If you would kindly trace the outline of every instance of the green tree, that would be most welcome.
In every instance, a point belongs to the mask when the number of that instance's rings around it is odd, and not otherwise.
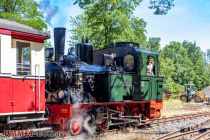
[[[18,22],[32,27],[39,30],[47,29],[47,26],[45,22],[44,21],[43,13],[41,13],[38,9],[38,4],[36,1],[32,0],[1,0],[0,3],[0,18],[1,18]]]
[[[146,38],[145,31],[146,24],[143,19],[140,19],[134,16],[133,15],[133,9],[140,4],[141,0],[129,0],[131,1],[123,0],[96,0],[94,1],[82,1],[78,2],[81,8],[84,8],[84,13],[74,19],[71,19],[71,24],[74,28],[71,31],[73,35],[71,39],[81,40],[82,36],[86,35],[97,48],[102,48],[108,45],[108,43],[116,41],[130,41],[139,42],[144,49],[146,45]],[[77,39],[74,37],[78,37]]]
[[[149,8],[154,10],[154,14],[158,15],[162,15],[167,14],[167,13],[174,5],[174,0],[150,0],[150,4]],[[95,1],[98,1],[96,0],[75,0],[74,3],[74,4],[78,4],[80,7],[84,9],[87,8],[88,5]],[[137,0],[133,1],[131,0],[130,2],[128,1],[130,4],[130,6],[135,6],[135,5],[140,3],[143,0]]]
[[[52,45],[50,41],[46,40],[45,39],[44,44],[45,49],[48,48],[52,48]]]
[[[203,56],[203,52],[200,49],[195,43],[185,41],[181,43],[179,42],[172,42],[168,45],[165,46],[161,52],[160,60],[161,66],[161,73],[165,78],[165,84],[170,86],[165,87],[167,90],[171,90],[174,92],[181,92],[177,89],[181,89],[180,87],[186,84],[193,83],[194,83],[198,91],[202,89],[210,84],[210,80],[208,77],[209,75],[208,70],[205,64],[205,60]],[[177,90],[173,90],[175,86]]]
[[[210,61],[210,49],[207,49],[207,61]]]
[[[167,13],[174,5],[174,0],[150,0],[150,7],[148,8],[153,9],[154,9],[154,12],[152,12],[156,15],[163,15],[167,14]]]
[[[208,76],[210,79],[210,62],[207,66]]]
[[[160,43],[161,39],[158,37],[150,37],[148,40],[147,45],[147,49],[150,49],[148,50],[159,52],[160,50]]]
[[[133,14],[134,9],[143,1],[141,0],[102,0],[75,0],[73,4],[79,4],[80,8],[84,9],[84,13],[76,18],[70,20],[70,22],[73,27],[71,31],[72,34],[71,39],[72,40],[70,44],[73,45],[80,40],[81,40],[82,36],[86,35],[91,41],[94,45],[96,49],[101,48],[108,46],[108,43],[118,41],[128,41],[141,43],[139,44],[142,49],[146,48],[147,43],[146,38],[145,32],[146,34],[145,26],[146,28],[146,22],[142,19],[135,17]],[[168,3],[166,3],[161,2],[155,5],[166,6],[168,4],[168,7],[171,7],[173,5],[173,1],[167,2],[168,0],[161,0]],[[159,9],[159,11],[163,10],[168,12],[169,8]],[[151,1],[151,5],[155,6],[152,2],[153,1],[156,3],[155,0],[152,0]],[[152,9],[157,9],[156,7],[149,7]]]

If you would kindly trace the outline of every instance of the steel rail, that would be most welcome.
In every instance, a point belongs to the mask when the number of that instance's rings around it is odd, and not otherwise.
[[[200,112],[196,113],[193,113],[180,115],[176,115],[169,117],[165,117],[157,119],[152,120],[148,120],[142,121],[142,125],[146,125],[150,124],[153,125],[157,124],[156,125],[169,122],[174,122],[182,120],[191,119],[203,116],[207,116],[210,115],[210,112]]]

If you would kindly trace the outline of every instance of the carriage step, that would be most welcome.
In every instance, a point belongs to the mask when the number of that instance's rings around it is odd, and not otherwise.
[[[8,120],[7,122],[8,124],[15,123],[28,122],[40,121],[44,121],[49,119],[47,118],[36,118],[32,119],[24,119],[12,120]]]
[[[52,127],[42,127],[44,128],[41,128],[29,129],[34,132],[41,131],[53,130],[52,129]]]

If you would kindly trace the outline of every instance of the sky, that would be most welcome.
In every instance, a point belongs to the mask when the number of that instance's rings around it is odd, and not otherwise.
[[[167,15],[154,15],[152,10],[148,8],[149,4],[149,0],[143,0],[143,2],[138,6],[134,12],[134,15],[140,18],[143,18],[147,23],[146,31],[147,30],[146,36],[151,37],[161,37],[161,46],[163,47],[171,41],[179,41],[181,42],[185,40],[193,42],[195,41],[197,45],[201,48],[201,50],[205,52],[208,49],[210,49],[210,0],[174,0],[175,6],[169,11]],[[82,13],[82,9],[80,9],[77,5],[73,5],[73,0],[37,0],[40,4],[40,8],[45,12],[45,16],[51,32],[54,27],[66,27],[67,29],[66,41],[68,41],[70,33],[67,31],[72,28],[70,27],[69,22],[70,16],[74,17]],[[51,40],[52,44],[53,44],[52,38]],[[68,44],[66,42],[66,47]],[[53,36],[53,34],[50,35]]]

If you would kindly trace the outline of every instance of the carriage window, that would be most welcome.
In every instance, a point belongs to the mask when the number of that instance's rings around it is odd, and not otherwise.
[[[130,54],[129,54],[125,56],[124,59],[124,70],[129,72],[132,71],[133,71],[134,67],[134,57]]]
[[[16,60],[17,72],[18,75],[31,75],[31,60],[29,59],[31,59],[30,55],[31,57],[30,52],[31,54],[30,49],[30,43],[22,42],[16,42],[17,55],[15,56],[17,56]]]

